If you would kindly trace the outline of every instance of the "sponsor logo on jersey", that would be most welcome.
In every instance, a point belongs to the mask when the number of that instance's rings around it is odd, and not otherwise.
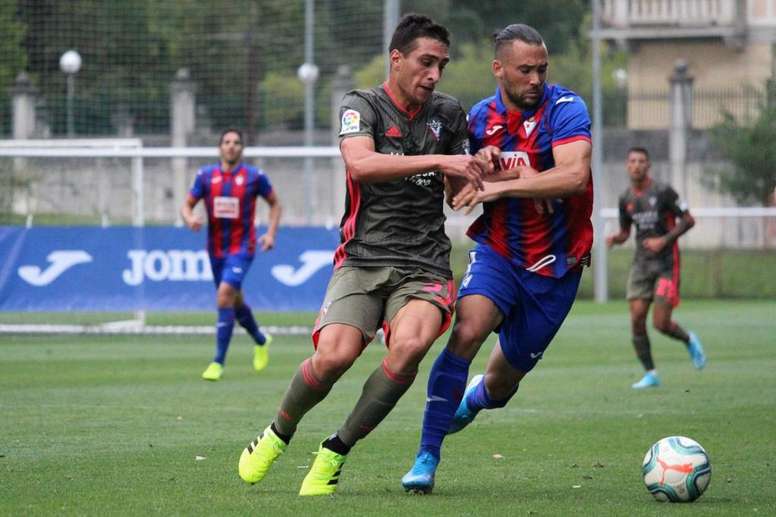
[[[350,109],[348,109],[343,112],[341,119],[341,128],[340,135],[343,135],[358,132],[360,129],[360,112]]]
[[[400,129],[395,125],[391,125],[385,132],[385,136],[387,137],[396,138],[401,138],[402,136]]]
[[[485,135],[488,136],[492,136],[502,129],[504,127],[498,123],[490,128],[485,131]]]
[[[240,208],[239,207],[239,198],[228,196],[215,196],[213,200],[213,214],[215,218],[236,219],[239,217]]]
[[[573,96],[563,96],[556,101],[555,104],[556,105],[563,103],[574,102],[574,100],[575,100]]]
[[[428,128],[429,128],[437,141],[441,138],[440,137],[442,127],[442,123],[437,119],[433,119],[427,123]]]
[[[499,159],[499,163],[501,170],[507,170],[512,169],[518,166],[531,166],[529,154],[523,151],[511,151],[509,152],[502,152]]]

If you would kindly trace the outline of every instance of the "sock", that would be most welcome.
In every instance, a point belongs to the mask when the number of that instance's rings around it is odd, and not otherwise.
[[[216,328],[216,351],[213,361],[223,365],[233,332],[235,317],[235,312],[233,308],[228,307],[218,309],[218,318]]]
[[[637,356],[646,371],[654,370],[654,364],[651,353],[650,341],[647,334],[642,334],[640,335],[633,335],[632,340],[635,350]]]
[[[338,434],[335,433],[323,442],[322,446],[336,453],[344,456],[348,454],[351,448],[351,447],[346,444],[339,438]]]
[[[294,436],[282,433],[278,430],[274,422],[275,421],[273,421],[270,426],[271,429],[277,437],[281,439],[287,445],[289,444],[291,439]]]
[[[343,443],[351,447],[360,439],[364,437],[376,427],[388,414],[411,385],[417,372],[406,375],[395,373],[388,368],[385,361],[372,373],[363,386],[362,393],[354,408],[344,424],[337,434]]]
[[[446,435],[465,390],[470,362],[444,349],[433,364],[428,380],[426,404],[424,414],[420,448],[429,452],[439,459],[442,441]]]
[[[519,385],[505,398],[500,400],[496,400],[491,398],[487,391],[485,380],[483,379],[466,399],[467,406],[471,411],[478,411],[484,409],[490,409],[503,408],[516,393],[518,391]]]
[[[291,437],[294,433],[298,423],[306,413],[326,397],[334,383],[327,382],[318,378],[313,370],[312,359],[308,358],[301,364],[293,378],[283,399],[277,414],[273,422],[276,433]]]
[[[687,346],[689,346],[689,336],[687,332],[683,329],[675,322],[670,322],[670,327],[668,331],[664,332],[664,334],[675,339],[682,341]]]
[[[253,316],[251,307],[244,303],[235,309],[235,317],[237,321],[248,333],[258,345],[263,345],[266,341],[266,337],[259,328],[256,321]]]

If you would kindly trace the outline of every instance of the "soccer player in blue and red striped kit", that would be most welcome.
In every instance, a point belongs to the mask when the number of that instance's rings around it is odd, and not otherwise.
[[[461,283],[454,326],[447,348],[439,355],[430,372],[420,448],[412,468],[401,480],[406,491],[429,493],[432,489],[445,435],[463,429],[483,409],[503,408],[517,391],[521,379],[536,366],[570,310],[576,295],[584,264],[588,264],[593,235],[591,220],[593,197],[590,166],[591,148],[590,119],[582,98],[559,85],[546,83],[549,53],[540,34],[528,25],[512,24],[496,34],[492,70],[498,85],[495,94],[477,103],[469,113],[470,151],[499,165],[496,176],[486,176],[484,191],[463,187],[453,196],[453,208],[471,210],[477,203],[484,202],[483,213],[467,231],[476,244],[470,255],[470,263]],[[489,334],[496,330],[500,339],[491,354],[484,375],[476,375],[466,388],[470,363]]]
[[[219,142],[220,162],[200,168],[188,196],[181,209],[182,218],[189,228],[197,232],[204,222],[194,214],[193,209],[200,200],[204,200],[208,218],[208,251],[217,293],[218,318],[216,328],[216,349],[214,358],[202,375],[205,380],[216,381],[222,377],[226,355],[232,336],[235,320],[245,329],[255,342],[253,365],[256,371],[264,370],[268,362],[268,348],[272,338],[260,330],[244,297],[241,289],[242,283],[252,263],[258,241],[261,251],[268,251],[274,247],[281,211],[281,206],[269,180],[262,170],[242,163],[243,141],[241,132],[235,129],[227,129],[221,135]],[[263,198],[270,207],[267,231],[257,239],[254,222],[257,196]]]

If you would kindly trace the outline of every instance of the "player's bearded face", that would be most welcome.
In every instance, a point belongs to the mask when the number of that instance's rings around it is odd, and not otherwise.
[[[407,104],[411,106],[417,106],[424,103],[431,95],[442,76],[444,68],[449,61],[448,48],[445,44],[437,40],[423,37],[416,40],[416,47],[405,56],[396,50],[391,52],[392,72],[396,74],[396,80],[398,84],[399,93]]]
[[[507,98],[503,99],[514,108],[522,110],[536,107],[541,101],[547,76],[548,64],[548,54],[545,46],[528,44],[519,40],[515,40],[508,46],[501,49],[492,66],[493,72],[499,83],[501,90]]]
[[[219,147],[221,158],[224,162],[233,165],[237,163],[242,158],[243,145],[239,136],[237,133],[227,133],[222,140]]]

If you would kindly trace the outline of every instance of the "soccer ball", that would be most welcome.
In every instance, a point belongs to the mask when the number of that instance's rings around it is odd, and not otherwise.
[[[689,438],[681,436],[671,436],[660,440],[650,447],[646,454],[643,462],[642,471],[644,482],[647,488],[658,501],[665,502],[687,502],[694,501],[705,491],[709,484],[711,475],[711,465],[706,452],[700,444]]]

